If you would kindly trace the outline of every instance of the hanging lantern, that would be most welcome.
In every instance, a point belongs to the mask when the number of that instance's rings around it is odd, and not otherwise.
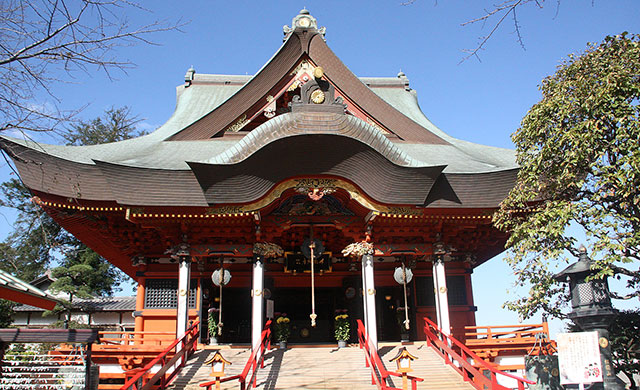
[[[216,286],[220,286],[222,284],[223,286],[227,285],[230,281],[231,277],[231,275],[229,271],[225,269],[219,269],[213,272],[211,277],[212,281]],[[223,276],[221,279],[221,274],[223,274]]]

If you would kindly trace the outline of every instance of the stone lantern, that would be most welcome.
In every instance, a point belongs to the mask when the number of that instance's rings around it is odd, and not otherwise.
[[[572,312],[568,315],[579,327],[585,331],[595,330],[599,328],[607,328],[617,311],[612,307],[607,278],[595,278],[587,281],[588,278],[593,276],[596,272],[591,269],[593,262],[588,256],[583,245],[580,249],[579,261],[573,264],[554,276],[557,281],[568,281],[570,290],[572,307]]]
[[[554,276],[556,280],[569,283],[571,297],[572,311],[568,316],[574,323],[584,331],[597,331],[600,350],[601,361],[603,369],[603,388],[597,383],[598,388],[622,390],[624,387],[621,381],[616,377],[611,360],[611,354],[608,329],[609,325],[618,312],[612,307],[608,284],[606,277],[588,279],[597,273],[591,268],[594,263],[588,256],[585,247],[581,245],[579,260]]]

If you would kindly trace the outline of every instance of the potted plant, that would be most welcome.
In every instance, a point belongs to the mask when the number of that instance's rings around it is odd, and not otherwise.
[[[220,328],[218,323],[219,315],[219,309],[211,307],[208,311],[208,321],[207,321],[209,337],[209,345],[218,345],[218,332]]]
[[[288,339],[290,335],[290,320],[285,313],[283,313],[279,315],[278,314],[275,322],[273,332],[280,349],[286,349],[286,344]]]
[[[408,342],[410,337],[409,331],[406,327],[405,320],[405,311],[404,307],[398,307],[396,310],[396,317],[397,323],[400,329],[400,337],[402,342]]]
[[[336,315],[334,319],[334,334],[335,338],[338,343],[339,348],[345,348],[347,342],[350,338],[350,320],[346,310],[336,310]]]

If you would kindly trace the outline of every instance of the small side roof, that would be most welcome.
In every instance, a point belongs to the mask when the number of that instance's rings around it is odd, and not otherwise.
[[[34,286],[19,279],[4,271],[0,270],[0,298],[6,299],[15,302],[34,306],[49,310],[52,310],[58,303],[62,303],[58,299]]]

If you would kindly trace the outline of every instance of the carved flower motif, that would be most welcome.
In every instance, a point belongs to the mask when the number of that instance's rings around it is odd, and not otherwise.
[[[266,258],[274,258],[278,257],[283,256],[284,252],[282,248],[276,244],[265,242],[260,243],[255,243],[254,245],[253,252]]]
[[[360,242],[352,243],[346,246],[342,251],[343,257],[353,256],[357,257],[366,255],[370,255],[374,253],[373,244],[365,241]]]
[[[325,95],[323,91],[318,89],[311,93],[311,101],[316,104],[321,104],[323,103],[325,99]]]

